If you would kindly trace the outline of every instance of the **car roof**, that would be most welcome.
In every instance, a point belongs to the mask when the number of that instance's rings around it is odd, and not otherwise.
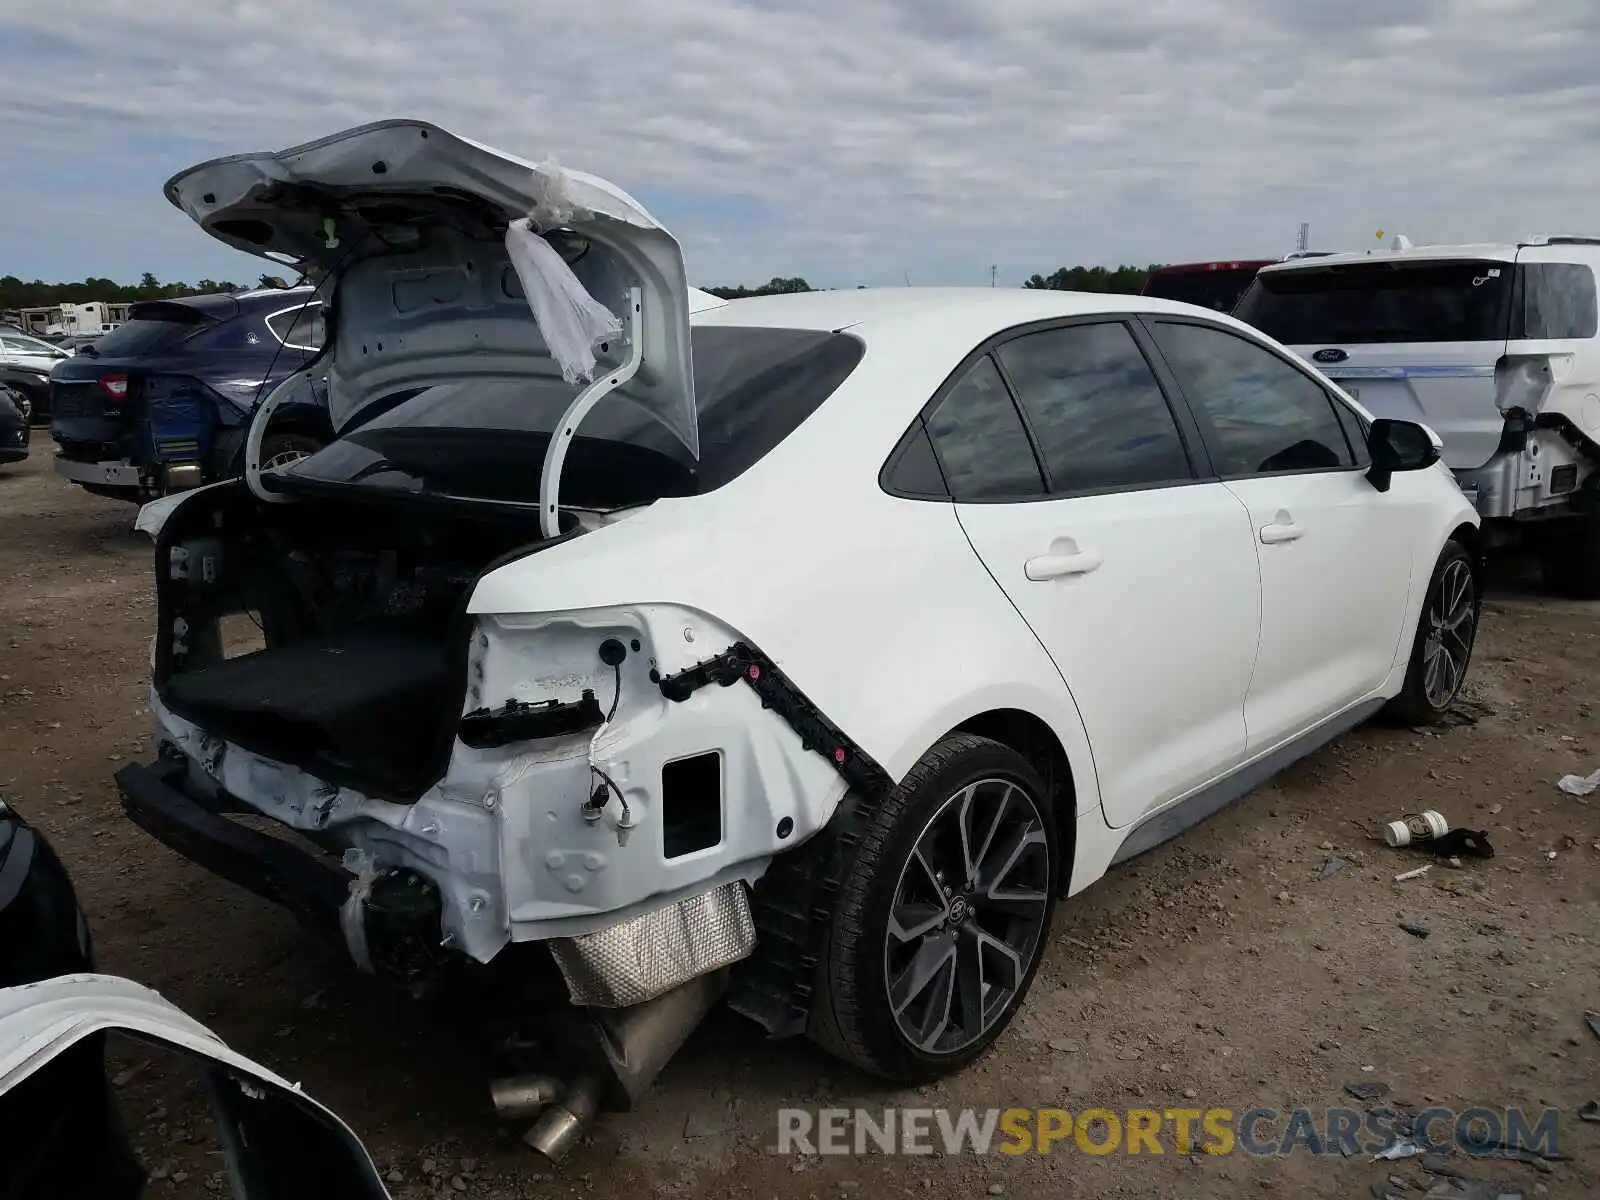
[[[1399,250],[1388,249],[1342,252],[1278,263],[1262,268],[1263,273],[1275,274],[1286,271],[1323,270],[1344,265],[1369,263],[1373,264],[1438,261],[1479,261],[1516,262],[1520,246],[1508,243],[1482,243],[1484,244],[1421,245]]]
[[[735,299],[718,308],[694,315],[694,325],[751,326],[829,331],[856,330],[866,335],[876,328],[902,324],[909,319],[936,318],[968,325],[977,337],[1029,322],[1099,314],[1138,312],[1201,315],[1214,320],[1222,314],[1187,304],[1131,294],[1070,292],[1045,289],[1001,289],[978,287],[892,287],[803,292]]]

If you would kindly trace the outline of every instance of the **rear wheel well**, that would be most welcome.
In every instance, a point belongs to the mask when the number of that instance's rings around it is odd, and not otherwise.
[[[1023,755],[1040,775],[1049,790],[1060,851],[1058,893],[1064,897],[1069,884],[1075,849],[1077,795],[1070,760],[1054,731],[1040,718],[1023,710],[1003,709],[983,713],[960,724],[951,733],[969,733],[996,741]]]
[[[296,433],[315,438],[324,444],[334,439],[331,423],[327,418],[303,412],[293,412],[273,417],[267,425],[266,433]]]

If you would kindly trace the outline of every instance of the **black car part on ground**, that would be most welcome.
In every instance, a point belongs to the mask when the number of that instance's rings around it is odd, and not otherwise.
[[[0,464],[22,461],[29,453],[31,435],[30,422],[30,405],[26,397],[0,383]]]
[[[6,1149],[0,1156],[0,1194],[11,1200],[49,1200],[70,1195],[132,1200],[141,1194],[145,1177],[123,1129],[106,1076],[103,1033],[84,1038],[17,1087],[0,1096],[0,1125]],[[0,986],[13,987],[94,970],[91,939],[68,874],[47,840],[0,800]]]

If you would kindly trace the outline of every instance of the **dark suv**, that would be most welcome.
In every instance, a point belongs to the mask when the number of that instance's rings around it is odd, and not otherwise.
[[[319,353],[324,340],[323,302],[312,287],[300,287],[135,303],[126,322],[54,367],[51,374],[51,434],[58,445],[55,471],[92,492],[135,501],[242,474],[244,441],[256,406],[280,381],[301,370]],[[278,466],[316,451],[333,438],[321,381],[278,406],[262,441],[262,466]]]

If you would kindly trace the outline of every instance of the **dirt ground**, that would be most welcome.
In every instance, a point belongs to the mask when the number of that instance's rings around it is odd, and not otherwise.
[[[1558,777],[1600,769],[1600,606],[1557,601],[1504,577],[1489,602],[1462,719],[1437,733],[1369,726],[1347,736],[1202,827],[1121,870],[1058,909],[1053,943],[1022,1016],[977,1067],[928,1090],[889,1091],[800,1043],[767,1044],[752,1025],[718,1012],[667,1070],[637,1112],[609,1115],[557,1174],[546,1170],[490,1115],[483,1055],[463,1013],[441,1014],[362,976],[283,913],[181,860],[124,820],[110,773],[147,749],[146,672],[153,611],[149,545],[131,532],[133,508],[88,496],[51,475],[47,440],[25,466],[0,468],[0,792],[49,835],[74,875],[105,969],[146,983],[337,1110],[365,1139],[396,1195],[827,1198],[920,1196],[1355,1197],[1375,1192],[1420,1196],[1449,1180],[1424,1166],[1501,1183],[1484,1195],[1600,1195],[1600,1125],[1579,1121],[1578,1108],[1600,1096],[1600,1040],[1584,1020],[1600,1003],[1600,792],[1584,803],[1556,790]],[[1170,1108],[1359,1107],[1345,1085],[1385,1083],[1395,1108],[1557,1108],[1562,1161],[1416,1160],[1374,1163],[1364,1157],[1246,1156],[1084,1154],[1069,1143],[1049,1155],[815,1157],[775,1154],[779,1107]],[[223,1195],[216,1145],[205,1135],[198,1095],[137,1049],[114,1063],[123,1106],[157,1176],[151,1196]],[[1397,884],[1393,876],[1423,861],[1370,840],[1374,823],[1429,806],[1490,835],[1498,854]]]

